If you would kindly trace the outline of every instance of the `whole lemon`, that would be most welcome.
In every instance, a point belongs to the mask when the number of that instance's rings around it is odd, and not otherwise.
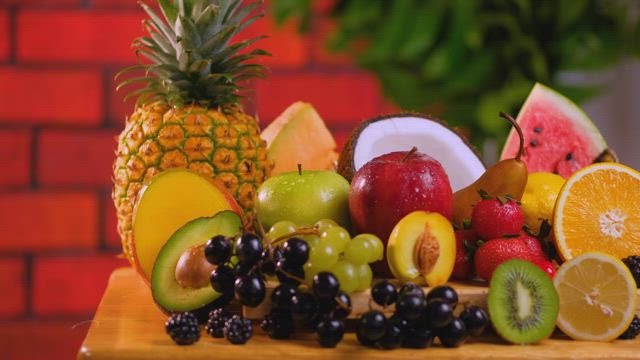
[[[559,175],[551,173],[539,172],[529,174],[525,190],[521,200],[522,207],[525,217],[525,224],[532,230],[537,233],[539,232],[541,223],[545,218],[551,224],[553,217],[553,212],[557,196],[565,182],[565,179]]]

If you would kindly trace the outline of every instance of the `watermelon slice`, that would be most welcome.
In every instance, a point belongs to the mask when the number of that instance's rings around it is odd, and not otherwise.
[[[608,153],[607,144],[597,128],[583,111],[572,101],[555,91],[541,84],[536,83],[524,104],[518,115],[517,120],[524,134],[525,148],[522,159],[527,165],[529,173],[538,172],[546,172],[555,173],[567,178],[578,170],[597,161],[600,156]],[[519,137],[512,128],[504,147],[500,159],[512,158],[516,156],[519,146]]]

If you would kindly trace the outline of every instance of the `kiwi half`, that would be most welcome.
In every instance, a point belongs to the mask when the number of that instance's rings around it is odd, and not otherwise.
[[[535,265],[527,261],[516,259],[512,259],[501,264],[494,272],[491,279],[488,298],[488,308],[492,324],[499,335],[507,341],[517,344],[528,344],[537,342],[550,336],[554,330],[559,308],[559,298],[552,281],[547,274]]]

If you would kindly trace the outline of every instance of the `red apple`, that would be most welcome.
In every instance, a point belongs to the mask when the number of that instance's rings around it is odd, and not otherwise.
[[[355,174],[352,180],[349,198],[350,213],[354,230],[358,233],[372,233],[376,235],[386,244],[390,234],[396,223],[406,215],[414,211],[421,210],[440,213],[450,220],[453,215],[453,195],[447,174],[441,164],[436,160],[428,155],[417,152],[415,148],[408,152],[392,152],[373,159],[360,168]],[[373,265],[377,276],[391,276],[385,259]]]

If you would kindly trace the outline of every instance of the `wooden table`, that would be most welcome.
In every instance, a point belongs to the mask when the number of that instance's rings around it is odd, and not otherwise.
[[[640,340],[605,343],[573,341],[559,334],[537,345],[522,346],[506,344],[494,336],[488,336],[470,341],[458,349],[447,349],[436,346],[424,350],[402,349],[387,351],[366,348],[359,345],[353,333],[346,334],[344,340],[334,349],[325,349],[318,346],[312,333],[298,333],[290,340],[270,340],[256,325],[252,339],[244,346],[232,345],[223,339],[212,339],[204,331],[199,342],[191,346],[175,346],[164,330],[165,317],[153,303],[149,290],[132,268],[122,268],[114,270],[87,336],[78,353],[78,359],[187,359],[231,359],[235,360],[252,359],[278,360],[303,358],[304,359],[409,359],[416,357],[439,359],[558,359],[563,358],[586,359],[640,359]]]

